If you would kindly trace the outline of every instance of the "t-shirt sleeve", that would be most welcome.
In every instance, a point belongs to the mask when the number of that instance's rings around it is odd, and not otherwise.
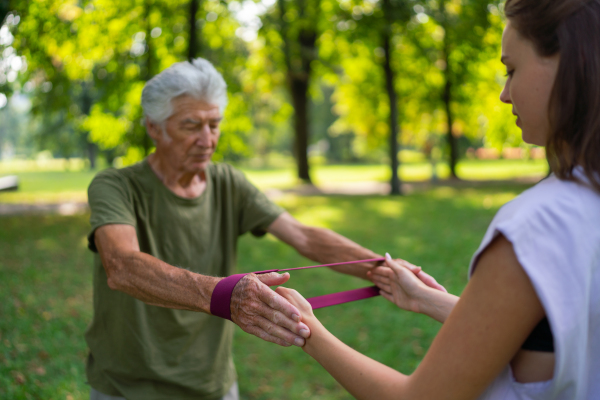
[[[239,230],[240,234],[250,231],[253,235],[258,237],[266,234],[268,228],[275,219],[285,211],[285,210],[271,201],[246,178],[242,172],[231,168],[233,178],[240,199],[239,203],[241,207],[239,221]]]
[[[587,248],[585,216],[580,214],[576,207],[565,202],[564,204],[542,205],[533,210],[527,215],[521,215],[517,218],[499,223],[496,228],[510,241],[519,262],[529,277],[541,302],[546,310],[553,329],[563,329],[558,326],[575,316],[587,302],[586,298],[589,294],[589,285],[590,261],[587,255],[591,254],[591,249]],[[580,318],[573,318],[570,322],[574,322]]]
[[[94,252],[97,252],[94,237],[95,230],[100,227],[107,224],[124,224],[136,227],[136,222],[131,192],[129,186],[125,177],[121,176],[117,170],[105,170],[98,174],[91,183],[88,189],[88,200],[91,211],[90,224],[91,222],[91,229],[88,238],[88,248]]]
[[[564,360],[573,356],[566,354],[565,350],[569,345],[565,342],[566,338],[576,338],[575,342],[586,343],[588,330],[585,326],[588,320],[591,288],[593,262],[590,256],[594,254],[594,250],[589,244],[594,229],[586,220],[585,209],[577,204],[570,198],[562,198],[556,196],[550,201],[540,200],[533,204],[522,208],[508,218],[501,218],[489,232],[474,258],[471,271],[475,266],[478,257],[489,245],[495,236],[501,234],[512,244],[516,257],[529,278],[540,301],[544,308],[553,333],[555,350],[558,356]]]

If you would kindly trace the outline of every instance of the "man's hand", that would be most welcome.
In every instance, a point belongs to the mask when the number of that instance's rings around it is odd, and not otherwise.
[[[301,320],[301,312],[268,286],[281,285],[289,279],[289,274],[268,273],[270,274],[248,274],[240,280],[233,290],[231,301],[231,315],[232,321],[242,328],[245,332],[252,334],[264,340],[284,346],[295,345],[301,347],[305,344],[304,338],[310,337],[310,330]]]

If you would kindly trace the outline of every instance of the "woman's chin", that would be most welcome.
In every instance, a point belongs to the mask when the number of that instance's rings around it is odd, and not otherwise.
[[[546,144],[546,139],[545,135],[542,135],[538,132],[533,133],[529,131],[526,129],[521,128],[522,130],[522,139],[525,143],[533,145],[541,146],[545,146]]]

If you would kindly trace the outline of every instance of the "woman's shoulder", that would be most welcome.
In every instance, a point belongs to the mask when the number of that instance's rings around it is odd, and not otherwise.
[[[522,262],[527,258],[533,260],[539,259],[539,253],[554,254],[555,259],[560,258],[558,254],[569,254],[570,258],[582,257],[588,259],[589,249],[600,246],[600,195],[591,188],[583,183],[561,180],[551,175],[502,207],[495,216],[471,262],[469,270],[471,274],[478,257],[499,234],[503,235],[512,243]]]
[[[494,222],[498,223],[509,220],[516,224],[521,224],[541,218],[555,220],[560,220],[564,222],[581,223],[588,225],[595,220],[600,227],[600,194],[584,181],[569,181],[559,179],[551,175],[523,193],[500,209]]]

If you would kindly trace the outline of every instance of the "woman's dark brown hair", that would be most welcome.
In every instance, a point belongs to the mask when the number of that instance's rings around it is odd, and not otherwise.
[[[573,168],[577,165],[581,165],[594,188],[600,193],[600,0],[507,0],[505,4],[505,13],[512,25],[522,37],[532,42],[538,54],[544,58],[560,52],[560,63],[550,99],[549,110],[551,125],[551,131],[546,144],[546,152],[551,169],[560,179],[577,180],[573,175]]]

